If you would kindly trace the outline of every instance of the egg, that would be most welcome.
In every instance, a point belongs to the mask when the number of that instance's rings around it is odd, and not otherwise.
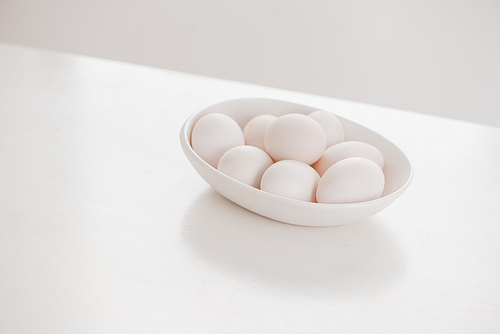
[[[307,115],[316,121],[321,125],[325,132],[326,138],[326,149],[345,140],[344,132],[343,127],[339,119],[332,113],[320,110],[317,110]]]
[[[199,155],[202,159],[213,167],[217,168],[218,163],[223,154],[231,148],[245,144],[244,136],[242,130],[235,120],[228,116],[220,113],[211,113],[200,118],[196,123],[193,128],[191,136],[191,144],[195,153]]]
[[[316,171],[308,164],[294,160],[282,160],[270,166],[264,173],[262,177],[260,186],[261,190],[285,197],[305,201],[312,202],[316,202],[316,189],[320,178]]]
[[[243,130],[246,145],[249,145],[257,147],[263,150],[265,150],[264,140],[266,132],[269,126],[277,117],[272,115],[262,114],[251,119],[245,126]]]
[[[329,168],[324,174],[318,183],[316,195],[318,203],[336,204],[355,203],[377,199],[382,195],[385,184],[385,178],[382,169],[374,162],[368,159],[359,157],[354,157],[341,160]]]
[[[353,157],[361,157],[374,161],[382,170],[384,166],[384,158],[381,152],[375,147],[365,142],[353,141],[347,141],[335,145],[327,149],[322,156],[313,166],[313,167],[322,177],[326,170],[336,163],[343,159]]]
[[[226,152],[224,154],[219,161],[217,169],[223,173],[239,181],[256,188],[260,188],[260,183],[262,176],[267,169],[274,163],[267,153],[257,147],[246,145],[232,148]]]
[[[310,165],[318,160],[322,155],[326,148],[326,136],[322,126],[312,118],[302,114],[290,113],[279,117],[269,125],[265,137],[265,149],[274,161],[287,160],[295,160],[303,162]]]

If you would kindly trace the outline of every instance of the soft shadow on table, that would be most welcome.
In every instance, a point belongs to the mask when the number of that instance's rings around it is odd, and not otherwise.
[[[307,227],[284,224],[255,214],[229,201],[210,188],[195,199],[184,217],[183,226],[183,237],[188,247],[195,256],[211,265],[226,278],[261,289],[271,290],[277,293],[293,294],[317,298],[348,298],[391,288],[404,275],[406,259],[400,246],[391,234],[382,226],[381,222],[374,217],[353,224],[331,227]]]

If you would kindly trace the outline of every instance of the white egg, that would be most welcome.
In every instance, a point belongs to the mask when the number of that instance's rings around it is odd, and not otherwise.
[[[367,143],[356,141],[347,141],[335,145],[327,149],[322,156],[313,166],[313,167],[318,173],[321,176],[333,165],[343,159],[353,157],[361,157],[374,161],[382,170],[384,166],[384,158],[381,152],[375,147]]]
[[[197,121],[193,128],[191,136],[191,144],[193,149],[202,159],[216,169],[219,160],[225,152],[234,147],[245,144],[243,133],[239,125],[230,117],[226,115],[218,113],[212,113],[204,116]]]
[[[320,124],[324,130],[326,135],[326,149],[334,145],[344,141],[344,131],[341,123],[339,119],[333,114],[329,112],[319,110],[311,113],[308,116],[312,118]]]
[[[362,202],[377,199],[382,195],[385,184],[385,180],[384,173],[377,164],[368,159],[357,157],[342,160],[330,167],[321,178],[318,185],[316,194],[318,203],[339,204]]]
[[[286,160],[290,159],[300,161],[310,165],[318,160],[322,155],[326,148],[326,136],[323,129],[318,122],[307,116],[302,114],[291,113],[278,117],[269,127],[265,136],[265,149],[274,161]]]
[[[246,145],[249,145],[257,147],[263,150],[265,150],[264,140],[266,132],[269,126],[277,117],[272,115],[265,114],[254,117],[250,120],[245,126],[243,130]]]
[[[254,187],[259,188],[262,176],[267,169],[273,164],[273,161],[265,151],[253,146],[246,145],[232,148],[225,153],[224,154],[219,161],[217,169],[223,173],[241,182]]]
[[[260,188],[264,191],[285,197],[305,201],[312,202],[316,202],[316,189],[320,178],[316,171],[309,165],[299,161],[293,160],[282,160],[269,167],[262,176]]]

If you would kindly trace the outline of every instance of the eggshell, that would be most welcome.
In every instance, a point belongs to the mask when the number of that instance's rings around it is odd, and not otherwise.
[[[286,160],[290,159],[300,161],[310,165],[318,160],[322,155],[326,148],[326,136],[322,127],[314,120],[306,115],[294,113],[290,113],[279,117],[269,126],[265,136],[265,149],[274,161]]]
[[[275,163],[266,170],[262,177],[261,184],[261,190],[285,197],[305,201],[312,202],[316,202],[316,189],[320,178],[316,171],[309,165],[299,161],[293,160],[283,160]]]
[[[226,115],[218,113],[212,113],[204,116],[197,121],[193,128],[191,136],[191,144],[193,149],[202,159],[213,167],[216,168],[220,158],[225,152],[234,147],[245,144],[243,133],[239,125],[230,117]]]
[[[368,159],[357,157],[343,159],[335,164],[327,170],[321,178],[318,185],[316,194],[318,203],[339,204],[356,203],[373,200],[379,198],[383,193],[385,182],[384,174],[378,165],[372,161]]]
[[[382,170],[384,166],[384,158],[381,152],[375,147],[367,143],[356,141],[347,141],[335,145],[327,149],[322,156],[313,166],[320,176],[323,176],[326,170],[336,163],[346,158],[355,157],[361,157],[374,161]]]
[[[344,130],[340,121],[334,114],[321,110],[317,110],[307,115],[312,118],[316,121],[321,125],[325,132],[326,138],[326,149],[345,140]]]
[[[265,150],[264,140],[266,132],[269,126],[277,117],[272,115],[265,114],[254,117],[250,120],[245,126],[243,130],[246,145],[249,145],[257,147],[263,150]]]
[[[232,148],[225,153],[224,154],[219,161],[217,169],[223,173],[239,181],[251,186],[258,188],[260,187],[260,182],[263,174],[273,163],[273,161],[265,151],[253,146],[246,145]]]

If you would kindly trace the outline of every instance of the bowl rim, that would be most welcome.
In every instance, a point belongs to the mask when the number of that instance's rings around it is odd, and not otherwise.
[[[395,144],[382,135],[356,122],[335,114],[340,120],[353,123],[367,131],[369,131],[386,140],[398,150],[402,154],[409,164],[409,174],[405,183],[393,192],[379,198],[367,201],[351,203],[320,203],[303,201],[278,195],[264,191],[246,184],[231,177],[221,172],[203,160],[193,149],[191,145],[191,135],[192,129],[196,121],[204,115],[210,113],[205,111],[207,110],[226,103],[231,102],[257,100],[264,100],[276,102],[282,102],[310,108],[309,106],[287,101],[267,98],[241,98],[237,99],[227,100],[210,105],[190,115],[181,128],[180,134],[181,144],[186,154],[189,154],[199,162],[229,181],[244,187],[250,191],[256,192],[263,196],[267,196],[281,200],[289,201],[296,205],[305,206],[313,208],[337,208],[360,207],[379,202],[384,202],[391,198],[400,196],[409,186],[413,182],[414,170],[411,161],[405,153]]]

